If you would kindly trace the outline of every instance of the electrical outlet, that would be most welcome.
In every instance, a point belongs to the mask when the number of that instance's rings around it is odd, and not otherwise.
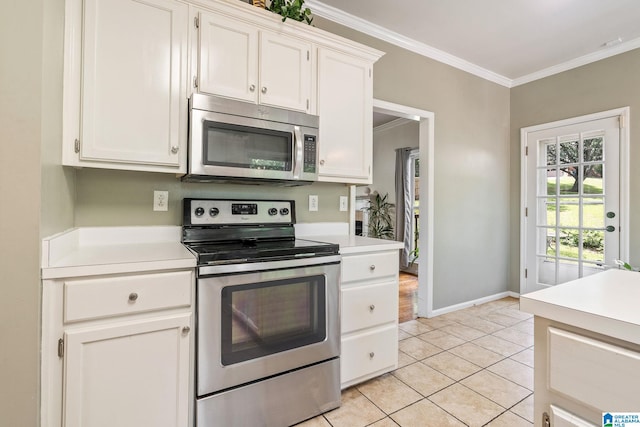
[[[348,197],[346,196],[340,196],[339,209],[341,211],[347,211],[348,209]]]
[[[153,208],[154,211],[168,211],[169,194],[168,191],[154,191],[154,195]]]
[[[309,195],[309,211],[318,211],[318,196],[316,195]]]

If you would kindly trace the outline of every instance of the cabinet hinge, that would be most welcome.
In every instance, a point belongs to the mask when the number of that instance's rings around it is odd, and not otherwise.
[[[542,427],[551,427],[550,417],[549,416],[547,412],[544,412],[542,418]]]
[[[625,128],[625,124],[624,117],[625,116],[621,115],[619,117],[619,127],[620,129],[624,129]]]
[[[311,60],[310,59],[310,51],[307,51],[307,61]]]
[[[528,146],[526,146],[525,149],[525,156],[528,156]]]
[[[369,72],[369,76],[371,79],[372,75],[372,70],[370,67]]]
[[[193,87],[197,89],[198,87],[198,79],[196,75],[193,79]]]
[[[525,268],[524,273],[525,280],[528,276],[528,269]]]
[[[310,103],[308,98],[306,101],[306,109],[309,110],[310,105],[309,105]]]
[[[194,25],[197,30],[199,27],[199,19],[197,15],[195,18],[194,16]]]
[[[74,149],[75,153],[80,153],[80,141],[79,139],[75,139],[74,142]]]
[[[58,340],[58,347],[57,349],[58,357],[62,358],[63,356],[64,358],[64,341],[62,338]]]
[[[525,207],[525,217],[528,217],[528,207]]]

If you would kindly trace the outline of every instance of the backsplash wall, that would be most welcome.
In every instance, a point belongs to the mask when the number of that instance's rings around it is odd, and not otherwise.
[[[182,199],[187,197],[279,199],[296,200],[297,223],[324,222],[349,222],[349,213],[339,211],[339,196],[349,196],[349,187],[343,184],[319,183],[296,187],[282,187],[270,185],[216,184],[208,183],[184,183],[173,175],[156,173],[117,171],[84,168],[76,170],[76,189],[75,226],[182,225]],[[153,190],[165,190],[169,192],[169,210],[165,212],[153,212]],[[308,198],[311,194],[319,196],[319,210],[315,212],[308,211]]]

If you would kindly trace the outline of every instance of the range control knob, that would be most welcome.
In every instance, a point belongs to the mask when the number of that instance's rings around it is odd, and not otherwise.
[[[200,207],[197,207],[194,212],[195,212],[195,215],[199,217],[203,215],[205,211],[204,208]]]
[[[214,217],[218,215],[219,213],[219,209],[214,207],[209,210],[209,215],[212,217]]]
[[[278,210],[275,208],[271,208],[268,210],[268,214],[271,216],[273,216],[277,214]]]
[[[280,214],[284,216],[288,215],[289,213],[289,209],[287,208],[281,208],[280,210]]]

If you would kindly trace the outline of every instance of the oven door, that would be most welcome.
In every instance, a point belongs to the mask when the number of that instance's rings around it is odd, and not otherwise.
[[[197,391],[198,397],[333,358],[338,357],[340,346],[339,303],[339,290],[340,256],[323,257],[226,266],[227,272],[221,272],[203,277],[208,267],[201,267],[197,287]],[[237,272],[249,268],[254,271]]]

